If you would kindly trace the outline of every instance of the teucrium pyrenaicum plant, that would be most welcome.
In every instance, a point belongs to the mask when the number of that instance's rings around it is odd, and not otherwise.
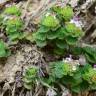
[[[11,15],[20,16],[21,14],[21,12],[19,8],[18,8],[14,5],[8,7],[4,10],[4,14],[7,15]]]
[[[75,64],[75,62],[72,63],[72,61],[68,62],[64,61],[56,61],[58,62],[54,62],[50,63],[50,67],[49,78],[48,77],[49,83],[48,81],[49,85],[53,85],[55,86],[61,84],[65,86],[71,90],[73,92],[78,93],[90,90],[94,90],[96,89],[95,85],[96,87],[96,68],[93,68],[91,65],[87,64],[82,67],[78,65],[79,63],[77,62],[78,64]]]
[[[9,6],[4,9],[1,13],[0,18],[0,30],[3,30],[3,33],[6,38],[5,39],[7,39],[8,45],[13,44],[18,44],[16,43],[20,40],[18,39],[22,39],[23,33],[22,31],[23,27],[23,22],[20,17],[21,13],[22,12],[18,9],[20,8],[18,8],[14,5],[10,6]],[[0,40],[0,57],[6,57],[10,55],[10,52],[8,48],[4,42],[3,41],[3,40]],[[1,38],[3,38],[2,36]],[[5,41],[7,40],[4,40]]]
[[[73,9],[69,6],[62,7],[60,6],[53,6],[52,9],[55,13],[56,11],[56,14],[60,16],[60,18],[64,19],[64,21],[70,21],[71,17],[72,18],[74,14]]]
[[[34,37],[37,45],[38,46],[42,48],[44,48],[46,46],[50,46],[53,50],[53,52],[59,55],[65,54],[64,53],[65,51],[69,49],[70,45],[72,48],[72,46],[76,46],[76,45],[79,41],[79,40],[83,35],[83,33],[81,29],[77,27],[76,26],[75,24],[71,23],[70,22],[70,21],[73,16],[73,9],[69,6],[65,6],[64,8],[58,7],[53,7],[53,8],[50,12],[45,14],[45,15],[42,19],[40,25],[40,26],[36,33],[33,34]]]
[[[35,67],[30,67],[32,68],[28,68],[25,73],[23,77],[24,87],[28,89],[32,89],[32,88],[36,82],[38,71],[39,70]]]
[[[6,22],[4,24],[6,28],[5,27],[6,33],[8,36],[10,41],[15,41],[20,39],[22,35],[22,31],[23,23],[21,19],[19,18],[14,18],[6,20]]]
[[[5,57],[9,56],[11,52],[10,51],[6,44],[5,45],[4,41],[0,40],[0,57]]]
[[[53,6],[50,11],[44,15],[44,16],[41,20],[40,24],[39,25],[39,29],[33,35],[33,36],[38,47],[43,48],[51,48],[53,52],[59,55],[61,55],[65,53],[66,52],[72,52],[72,55],[85,55],[86,58],[88,63],[90,63],[89,62],[93,64],[96,63],[96,54],[95,49],[91,49],[91,47],[83,47],[79,45],[79,41],[82,37],[83,36],[83,32],[81,28],[77,27],[75,24],[70,22],[74,14],[73,11],[73,9],[69,6],[62,7],[58,6]],[[79,62],[73,62],[72,58],[71,59],[72,61],[71,61],[67,58],[69,60],[68,62],[64,61],[58,61],[50,63],[49,66],[50,66],[46,77],[46,73],[44,78],[43,79],[43,75],[40,79],[37,80],[44,83],[42,83],[40,84],[56,87],[54,88],[60,89],[60,85],[66,86],[71,91],[77,93],[92,90],[96,90],[96,68],[94,68],[89,64],[80,65],[79,60],[76,60]],[[37,72],[34,68],[31,68],[26,71],[26,72],[23,79],[24,83],[24,85],[27,89],[31,89],[36,82],[34,81],[36,81],[38,77],[37,74],[36,76]],[[60,93],[58,96],[60,95],[61,96]],[[44,82],[43,81],[44,79]]]
[[[2,26],[5,30],[6,31],[6,35],[7,35],[10,42],[13,43],[14,41],[14,43],[18,42],[19,38],[20,40],[23,34],[22,30],[23,28],[23,22],[20,17],[21,13],[19,9],[19,7],[18,9],[15,5],[11,5],[13,6],[6,7],[4,11],[5,12],[2,12],[0,20],[1,22],[0,26],[1,24],[1,28]]]

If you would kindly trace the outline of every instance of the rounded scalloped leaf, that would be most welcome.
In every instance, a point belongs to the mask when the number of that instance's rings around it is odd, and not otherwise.
[[[31,90],[32,88],[32,84],[29,84],[25,83],[23,84],[26,89]]]
[[[40,27],[37,32],[41,33],[45,33],[49,31],[51,29],[45,26],[40,26]]]
[[[66,41],[69,45],[76,45],[78,40],[76,39],[78,38],[74,38],[70,36],[69,36],[65,39]]]
[[[64,49],[68,48],[68,46],[64,40],[57,40],[56,42],[56,46],[59,48]]]
[[[19,9],[20,8],[18,8],[14,5],[9,7],[8,7],[4,10],[4,14],[10,15],[14,15],[19,16],[21,15],[21,13]]]
[[[16,32],[18,33],[13,34],[15,33],[8,35],[8,36],[11,41],[13,41],[20,38],[21,35],[20,32]]]
[[[49,31],[47,34],[47,39],[53,40],[51,39],[56,39],[57,37],[58,36],[56,31]]]
[[[51,63],[52,67],[51,68],[51,72],[52,76],[54,76],[56,78],[62,78],[67,75],[71,73],[69,72],[73,70],[72,69],[69,63],[68,65],[66,62],[60,61],[56,61],[58,62],[53,62]]]
[[[12,28],[13,27],[18,28],[22,28],[23,24],[23,21],[19,18],[13,18],[8,20],[6,20],[8,21],[4,23],[8,28]]]
[[[65,21],[69,21],[73,16],[74,14],[73,10],[70,6],[67,6],[63,7],[59,13],[60,13]],[[60,9],[59,8],[59,10],[60,10]]]
[[[67,22],[65,23],[65,27],[67,31],[67,32],[72,33],[75,31],[76,31],[76,27],[74,23]]]
[[[24,34],[23,32],[23,38],[24,38],[29,41],[32,42],[36,41],[34,40],[36,39],[32,36],[35,36],[31,33],[29,33],[25,32]]]
[[[33,67],[29,68],[26,70],[25,77],[32,78],[32,77],[36,77],[37,73],[37,68],[36,67]]]
[[[63,55],[65,52],[65,50],[63,49],[61,49],[57,47],[58,48],[56,48],[53,50],[55,54],[59,55]]]
[[[62,9],[60,6],[56,6],[56,5],[52,7],[52,10],[58,14],[59,12],[59,15]]]
[[[86,58],[89,62],[94,63],[96,62],[96,49],[95,48],[87,47],[89,46],[83,48],[84,55],[85,53]]]
[[[42,41],[46,40],[46,34],[38,32],[37,31],[34,35],[34,38]]]
[[[85,53],[86,60],[91,63],[96,63],[96,60],[93,55],[92,55]],[[93,54],[94,54],[94,53],[93,52]]]
[[[41,47],[45,47],[47,45],[47,41],[46,40],[44,41],[38,40],[37,38],[36,42],[37,46],[43,48]]]
[[[2,40],[0,40],[0,57],[6,57],[10,55],[12,53],[10,51]]]
[[[83,79],[87,81],[88,81],[88,83],[92,84],[96,84],[96,70],[93,69],[95,68],[89,68],[88,71],[83,74]]]
[[[87,47],[83,47],[84,52],[85,52],[91,55],[92,53],[92,56],[94,52],[95,54],[96,50],[95,48],[93,48],[86,46]]]
[[[71,50],[72,54],[77,55],[79,55],[83,53],[83,49],[80,47],[73,47],[75,48],[71,48]]]
[[[58,34],[58,39],[64,39],[67,35],[68,37],[68,33],[65,28],[62,27],[57,30]]]
[[[47,27],[51,27],[49,28],[53,27],[52,28],[59,26],[59,21],[55,16],[49,15],[50,16],[45,16],[42,21],[41,24]]]
[[[0,53],[0,57],[6,57],[6,51],[5,50],[1,50]]]
[[[75,27],[77,26],[73,23],[66,22],[65,25],[66,30],[69,34],[70,35],[73,37],[82,37],[84,33],[83,32],[79,27]]]
[[[32,79],[28,79],[25,77],[21,80],[23,80],[23,82],[28,84],[32,82]]]

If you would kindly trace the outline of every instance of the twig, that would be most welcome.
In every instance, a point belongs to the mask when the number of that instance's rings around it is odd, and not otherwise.
[[[15,92],[16,84],[15,82],[13,88],[12,92],[12,96],[15,96]]]

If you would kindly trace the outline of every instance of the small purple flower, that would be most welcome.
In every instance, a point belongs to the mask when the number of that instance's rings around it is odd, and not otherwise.
[[[96,64],[95,63],[94,68],[96,68]]]
[[[71,19],[70,23],[74,23],[77,27],[81,28],[83,24],[82,23],[80,20],[80,17],[76,16],[74,16],[73,19]]]
[[[80,17],[79,16],[75,16],[73,17],[74,21],[80,21]]]

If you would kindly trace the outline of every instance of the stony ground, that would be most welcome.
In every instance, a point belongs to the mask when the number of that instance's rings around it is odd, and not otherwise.
[[[29,43],[29,44],[21,42],[16,48],[15,46],[15,51],[13,55],[12,54],[9,58],[2,60],[0,60],[0,96],[46,96],[42,94],[45,94],[44,89],[40,85],[36,87],[40,89],[39,91],[34,93],[33,95],[31,91],[27,91],[22,87],[22,83],[21,81],[24,70],[32,65],[36,65],[45,68],[47,68],[47,62],[50,61],[54,60],[57,57],[52,58],[52,56],[49,56],[49,54],[42,52],[34,45]],[[2,10],[5,6],[9,6],[11,4],[15,4],[22,9],[22,18],[25,22],[25,30],[30,31],[28,32],[34,31],[40,19],[40,18],[45,11],[53,5],[58,2],[60,4],[59,0],[52,0],[54,1],[48,0],[27,0],[6,0],[0,0],[0,7]],[[72,0],[69,2],[67,2],[69,0],[61,0],[65,3],[61,3],[63,4],[67,3],[70,3],[74,8],[75,13],[77,16],[78,14],[80,18],[79,18],[82,24],[82,26],[86,33],[83,39],[84,42],[88,42],[92,44],[95,44],[96,42],[96,7],[96,2],[91,0],[80,0],[80,1],[77,7],[77,2],[76,0]],[[91,96],[96,96],[96,94],[93,94],[95,92],[92,92]],[[81,96],[89,96],[86,94],[88,93],[80,95]]]

